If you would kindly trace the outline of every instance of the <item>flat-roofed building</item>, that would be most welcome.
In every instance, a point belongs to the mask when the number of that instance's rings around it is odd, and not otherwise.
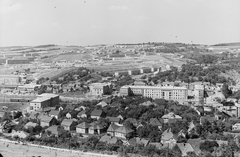
[[[30,109],[31,111],[35,111],[43,109],[47,107],[53,107],[58,105],[59,103],[59,96],[55,94],[45,93],[42,94],[37,96],[37,98],[31,101],[30,104]]]
[[[0,85],[17,85],[21,83],[21,79],[20,76],[16,75],[0,75]]]
[[[93,95],[98,95],[111,94],[112,88],[112,87],[111,83],[92,83],[89,87],[90,89],[90,93]]]
[[[120,94],[123,95],[127,95],[130,93],[128,92],[133,92],[133,94],[137,95],[141,95],[147,97],[149,97],[155,99],[161,99],[172,100],[177,101],[182,103],[186,101],[187,99],[188,94],[187,92],[187,88],[183,87],[171,87],[153,86],[122,86],[120,89]]]

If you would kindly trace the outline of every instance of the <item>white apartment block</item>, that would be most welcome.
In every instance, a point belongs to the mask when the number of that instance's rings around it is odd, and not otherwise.
[[[0,75],[0,84],[3,85],[17,85],[21,83],[21,79],[20,76],[16,75]]]
[[[89,86],[90,92],[92,95],[103,95],[111,92],[111,88],[112,88],[110,83],[93,83]]]
[[[155,99],[161,99],[172,100],[180,102],[185,102],[187,99],[188,93],[187,88],[183,87],[176,87],[168,86],[170,87],[154,86],[123,86],[122,88],[121,86],[120,93],[122,95],[128,95],[129,89],[130,88],[132,92],[136,95],[141,95],[147,97],[149,97]]]

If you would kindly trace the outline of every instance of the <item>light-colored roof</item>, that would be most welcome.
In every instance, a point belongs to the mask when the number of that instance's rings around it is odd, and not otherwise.
[[[182,119],[183,118],[178,115],[176,115],[172,112],[171,112],[167,114],[162,116],[163,119],[176,119],[174,118],[178,119]]]
[[[37,96],[39,97],[43,97],[54,98],[59,96],[60,95],[49,93],[43,93],[40,95]]]
[[[166,130],[162,133],[162,137],[161,140],[166,141],[170,140],[171,139],[175,139],[176,137],[177,136],[173,134],[171,130],[172,129],[168,129]]]
[[[151,117],[150,122],[149,124],[155,126],[162,126],[162,125],[158,119],[156,118],[152,118]]]
[[[194,150],[194,151],[198,156],[201,152],[200,147],[200,144],[204,141],[200,139],[200,138],[198,139],[190,139],[186,142],[189,143],[191,145]]]
[[[114,132],[115,130],[119,128],[120,127],[113,123],[108,127],[107,132]]]
[[[151,89],[166,90],[187,90],[187,88],[183,87],[174,87],[176,86],[173,87],[169,86],[171,87],[167,86],[130,86],[126,85],[121,87],[122,88],[129,89],[127,88],[136,89]]]
[[[190,152],[194,152],[194,150],[190,144],[188,143],[177,143],[177,145],[180,150],[182,154],[182,156],[187,156],[187,153]]]
[[[44,116],[40,117],[40,120],[43,122],[48,122],[48,123],[54,118],[46,115],[42,115]]]
[[[79,124],[75,127],[80,128],[81,128],[85,129],[90,127],[90,124],[89,124],[85,122],[81,122],[83,123]]]
[[[46,97],[37,97],[37,98],[31,101],[31,103],[40,103],[46,101],[48,101],[50,99]]]
[[[91,112],[91,116],[101,116],[102,112],[102,110],[99,110],[95,109]]]
[[[34,127],[37,126],[37,123],[29,122],[25,124],[24,128]]]
[[[61,124],[63,126],[70,126],[74,121],[75,120],[69,119],[64,119]]]

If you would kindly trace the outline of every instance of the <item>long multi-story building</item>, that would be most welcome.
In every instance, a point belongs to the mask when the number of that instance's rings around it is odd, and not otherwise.
[[[30,104],[30,111],[40,111],[44,109],[45,108],[50,107],[54,107],[58,105],[59,105],[59,95],[48,93],[44,93],[42,94],[37,96],[37,98],[31,101]]]
[[[109,83],[93,83],[89,86],[90,90],[90,93],[93,95],[99,95],[110,94],[112,90],[112,85]]]
[[[188,93],[187,88],[183,87],[176,87],[168,86],[170,87],[156,86],[122,86],[120,89],[120,94],[123,95],[127,95],[130,93],[128,92],[133,92],[133,94],[137,95],[141,95],[147,97],[149,97],[155,99],[161,99],[172,100],[177,101],[181,103],[185,102],[187,99]]]
[[[21,79],[20,76],[16,75],[0,75],[0,85],[17,85],[21,83]]]

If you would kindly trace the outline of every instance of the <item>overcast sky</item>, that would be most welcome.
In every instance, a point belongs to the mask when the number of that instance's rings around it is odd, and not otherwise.
[[[0,0],[0,46],[55,44],[64,45],[84,45],[103,44],[124,43],[151,42],[175,42],[207,44],[211,44],[227,42],[236,42],[240,41],[240,0]]]

